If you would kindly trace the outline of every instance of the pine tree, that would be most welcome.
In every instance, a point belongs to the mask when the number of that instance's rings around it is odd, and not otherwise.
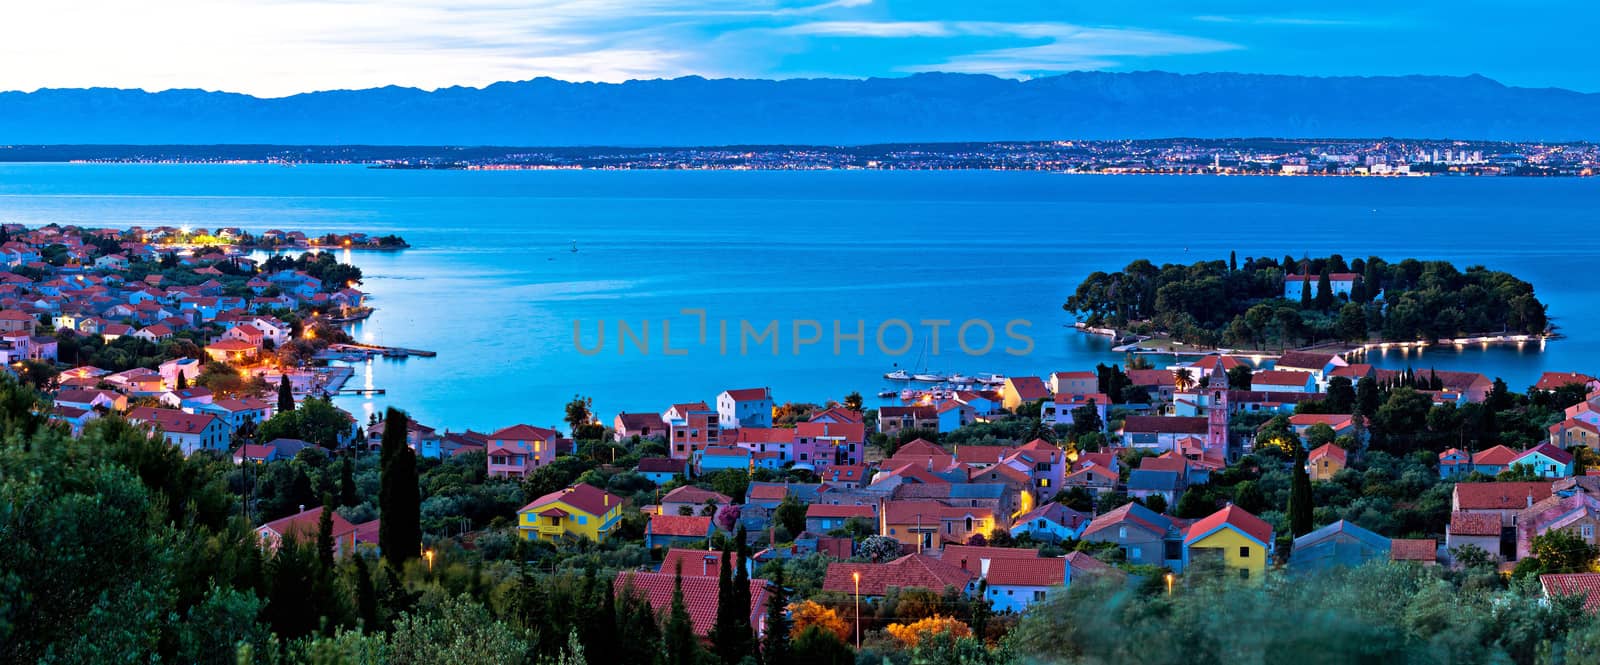
[[[585,646],[586,652],[595,663],[607,663],[618,662],[619,651],[617,647],[619,636],[617,628],[619,624],[617,609],[615,601],[614,584],[605,583],[600,586],[599,620],[591,627],[592,632]],[[636,636],[629,635],[630,640]]]
[[[277,411],[280,413],[287,413],[295,410],[295,403],[291,386],[287,373],[281,376],[278,388],[278,404]]]
[[[306,592],[314,586],[314,567],[307,555],[306,548],[299,544],[292,535],[286,535],[279,543],[276,551],[267,568],[270,576],[267,605],[264,617],[278,636],[287,639],[294,639],[311,633],[317,625],[318,616],[313,595]]]
[[[774,571],[772,579],[768,585],[768,595],[766,609],[766,632],[763,637],[761,647],[761,657],[764,665],[789,665],[793,660],[789,634],[791,629],[790,622],[787,616],[788,595],[784,585],[782,567],[778,566]]]
[[[690,617],[686,608],[682,590],[681,563],[675,575],[674,589],[664,633],[665,665],[696,665],[698,658],[698,646]]]
[[[380,480],[379,510],[380,514],[379,545],[387,562],[396,569],[402,568],[405,561],[420,555],[421,540],[420,525],[420,494],[415,455],[406,442],[409,419],[404,413],[391,407],[386,414],[381,454],[383,461]]]
[[[1292,534],[1297,537],[1312,531],[1313,515],[1311,481],[1306,468],[1307,456],[1304,446],[1297,443],[1295,449],[1292,483],[1288,509]]]

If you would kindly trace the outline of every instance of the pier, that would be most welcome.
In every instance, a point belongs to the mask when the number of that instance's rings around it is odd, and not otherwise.
[[[433,351],[365,344],[354,343],[350,344],[330,344],[323,353],[328,355],[328,359],[338,359],[345,360],[378,357],[394,358],[421,357],[436,357],[437,353]]]

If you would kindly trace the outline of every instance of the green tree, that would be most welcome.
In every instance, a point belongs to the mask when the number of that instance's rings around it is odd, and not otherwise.
[[[575,439],[580,430],[593,420],[592,405],[592,398],[575,395],[565,406],[565,415],[564,419]]]
[[[1311,481],[1306,467],[1307,455],[1304,447],[1296,444],[1292,472],[1292,482],[1287,511],[1289,515],[1291,532],[1296,537],[1309,533],[1313,527],[1313,513]]]
[[[1321,311],[1328,311],[1332,306],[1334,298],[1331,288],[1329,266],[1325,263],[1319,275],[1315,301],[1316,308]]]
[[[353,453],[346,451],[341,457],[340,496],[340,504],[347,507],[355,507],[360,503],[355,482],[354,471],[354,464],[352,458]]]
[[[807,506],[800,501],[796,495],[791,493],[786,495],[774,512],[774,520],[792,535],[797,535],[805,531]]]
[[[404,614],[397,622],[389,640],[391,663],[453,663],[500,664],[509,665],[522,663],[529,645],[509,626],[499,621],[483,606],[463,596],[447,596],[423,610]]]
[[[664,631],[665,665],[694,665],[698,663],[700,650],[685,603],[682,590],[682,573],[680,567],[675,576],[673,594]]]
[[[400,569],[406,560],[420,556],[421,537],[420,520],[420,492],[415,455],[406,441],[409,419],[405,413],[391,407],[386,412],[381,451],[379,546],[386,560],[396,569]]]
[[[1233,390],[1250,390],[1252,385],[1253,372],[1252,368],[1247,365],[1240,364],[1227,370],[1226,375],[1229,388]]]
[[[1356,400],[1355,388],[1348,377],[1339,376],[1330,378],[1324,403],[1331,412],[1342,414],[1351,413],[1354,408]]]
[[[864,402],[863,396],[857,391],[853,391],[844,397],[843,406],[848,409],[859,413],[863,410]]]
[[[857,660],[851,648],[833,632],[819,625],[812,625],[805,628],[793,641],[793,657],[796,662],[820,665],[853,665]]]
[[[1345,304],[1339,309],[1336,327],[1338,337],[1349,342],[1358,342],[1367,339],[1367,318],[1364,308],[1356,302],[1350,302]]]
[[[286,373],[281,376],[278,388],[278,400],[277,413],[285,413],[295,411],[295,403],[290,382]]]
[[[763,665],[789,665],[795,662],[795,653],[791,650],[790,637],[791,625],[787,615],[788,594],[784,584],[782,568],[778,567],[773,573],[772,578],[768,585],[768,595],[766,608],[766,632],[762,640],[761,651]],[[817,662],[807,660],[799,662]]]

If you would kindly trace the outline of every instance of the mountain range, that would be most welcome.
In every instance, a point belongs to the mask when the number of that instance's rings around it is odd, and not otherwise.
[[[1203,74],[1078,72],[1019,81],[982,75],[933,73],[900,78],[767,80],[685,78],[580,84],[547,78],[427,91],[400,87],[314,92],[279,98],[185,89],[156,92],[110,88],[60,89],[0,93],[0,144],[296,144],[572,146],[677,146],[747,144],[843,145],[897,142],[1149,138],[1309,137],[1324,138],[1396,137],[1446,139],[1556,141],[1600,139],[1600,94],[1507,86],[1482,76],[1320,77],[1218,73]]]

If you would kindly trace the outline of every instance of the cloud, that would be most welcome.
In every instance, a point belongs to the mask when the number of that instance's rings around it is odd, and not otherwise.
[[[832,37],[884,38],[937,38],[976,37],[1043,42],[1037,44],[991,49],[951,56],[943,61],[899,68],[908,72],[941,71],[988,74],[1011,77],[1025,77],[1036,73],[1114,67],[1116,57],[1142,57],[1210,53],[1240,49],[1239,45],[1218,40],[1143,29],[1080,26],[1066,23],[1036,22],[950,21],[820,21],[789,26],[778,31],[785,34]]]
[[[1349,26],[1360,25],[1358,21],[1342,19],[1303,17],[1271,16],[1238,16],[1216,15],[1201,15],[1193,17],[1196,21],[1212,23],[1263,25],[1312,26]]]

